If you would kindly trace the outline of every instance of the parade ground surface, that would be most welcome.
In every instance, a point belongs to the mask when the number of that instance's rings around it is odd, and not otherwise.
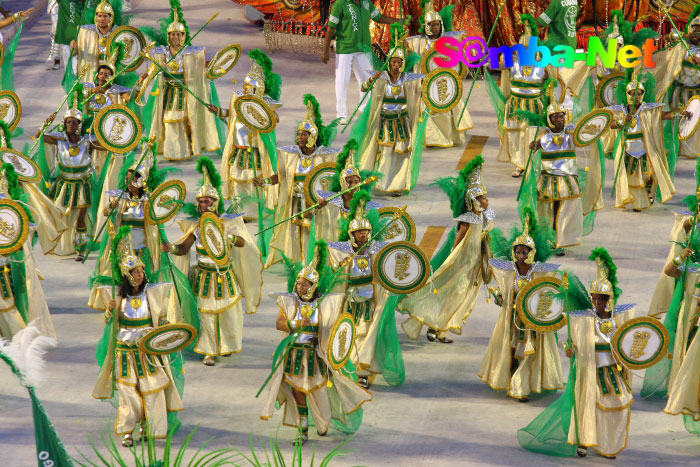
[[[379,376],[372,388],[374,400],[364,406],[364,423],[346,445],[350,453],[333,461],[334,465],[627,465],[697,465],[700,454],[700,439],[684,431],[682,418],[663,414],[665,401],[644,400],[638,395],[644,373],[637,373],[631,382],[637,399],[632,408],[629,445],[613,462],[590,452],[586,459],[561,459],[533,454],[519,447],[516,433],[553,401],[558,395],[534,395],[529,403],[520,403],[482,383],[477,373],[500,308],[481,295],[473,313],[453,344],[429,343],[423,334],[418,342],[409,341],[399,328],[406,368],[406,382],[392,389]],[[215,368],[203,366],[198,356],[186,354],[185,411],[179,415],[184,425],[174,438],[177,448],[195,427],[199,427],[190,445],[192,453],[212,437],[208,450],[233,446],[249,454],[251,437],[260,455],[262,445],[277,437],[289,463],[291,459],[294,430],[281,426],[281,410],[268,422],[259,418],[264,396],[254,397],[270,371],[272,355],[281,337],[274,324],[279,310],[270,294],[286,292],[286,279],[280,265],[264,273],[263,300],[256,315],[246,316],[243,353],[219,359]],[[94,253],[84,265],[67,258],[43,256],[38,246],[34,251],[58,335],[59,345],[48,354],[44,381],[37,391],[71,456],[81,452],[94,459],[89,439],[102,446],[101,435],[113,431],[115,408],[90,397],[97,374],[95,349],[104,327],[103,315],[86,306],[89,292],[87,280],[95,264]],[[669,202],[640,213],[615,209],[609,194],[613,171],[608,161],[605,207],[597,216],[595,230],[562,258],[552,258],[577,274],[586,284],[595,278],[596,267],[586,259],[594,247],[605,246],[616,260],[623,294],[620,303],[636,303],[641,314],[645,314],[668,251],[670,230],[683,197],[695,192],[694,161],[680,160],[676,174],[677,195]],[[431,255],[446,237],[453,223],[446,195],[429,184],[438,177],[452,175],[477,154],[483,153],[486,163],[483,176],[496,217],[495,226],[509,230],[517,218],[515,200],[520,180],[511,178],[512,166],[495,161],[499,145],[496,117],[483,86],[478,82],[468,106],[476,127],[470,131],[467,147],[425,150],[418,186],[410,195],[398,199],[374,197],[387,205],[406,205],[417,224],[417,242]],[[17,53],[15,70],[16,88],[23,105],[25,134],[13,144],[20,149],[44,119],[54,112],[64,95],[60,85],[63,71],[45,71],[50,26],[45,0],[34,1],[39,14],[25,25]],[[310,91],[318,97],[326,123],[335,115],[334,58],[324,66],[317,51],[312,55],[277,50],[271,56],[284,81],[277,139],[279,145],[293,144],[296,128],[304,113],[302,95]],[[219,17],[197,37],[195,45],[206,46],[209,59],[225,44],[240,43],[244,51],[266,47],[261,29],[245,20],[244,9],[228,0],[183,0],[183,7],[189,27],[194,31],[219,10]],[[0,365],[0,467],[37,465],[30,401],[5,365]],[[168,15],[167,0],[133,0],[134,26],[155,25],[158,18]],[[310,429],[311,441],[304,446],[304,466],[309,464],[315,449],[316,461],[349,437],[332,429],[324,439]],[[245,55],[231,73],[216,82],[224,107],[251,67]],[[192,198],[199,175],[195,170],[196,159],[176,164]],[[355,78],[350,83],[348,109],[359,101]],[[27,8],[30,1],[4,1],[7,9]],[[176,222],[167,227],[171,241],[180,238]],[[337,136],[335,145],[341,147],[347,139],[349,131]],[[567,374],[568,359],[561,357]],[[558,340],[565,340],[565,327]]]

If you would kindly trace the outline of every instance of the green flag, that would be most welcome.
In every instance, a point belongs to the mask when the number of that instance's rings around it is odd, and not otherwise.
[[[83,2],[80,0],[58,0],[59,9],[58,20],[55,37],[55,43],[69,45],[71,41],[77,39],[78,31],[81,25],[81,20],[83,8]]]
[[[35,393],[34,388],[28,387],[29,394],[32,400],[32,405],[38,466],[40,467],[50,465],[56,467],[72,467],[74,465],[45,409],[38,398]]]

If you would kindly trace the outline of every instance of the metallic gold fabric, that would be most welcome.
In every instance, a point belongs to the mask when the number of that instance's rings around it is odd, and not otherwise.
[[[688,355],[690,355],[688,345],[688,339],[697,322],[698,316],[698,300],[693,297],[696,290],[696,285],[700,279],[700,273],[688,271],[686,281],[685,298],[681,304],[673,349],[669,348],[669,352],[672,352],[671,365],[671,371],[668,386],[669,390],[675,386],[676,378],[679,374],[681,366]]]
[[[653,295],[650,305],[648,315],[659,318],[668,311],[674,292],[676,279],[667,275],[662,270]],[[664,263],[664,267],[680,254],[683,250],[681,243],[687,242],[687,234],[683,226],[686,220],[691,218],[690,214],[674,212],[674,223],[669,237],[670,247],[668,256]]]
[[[576,350],[577,368],[575,393],[576,411],[578,418],[578,439],[580,445],[592,447],[596,452],[608,456],[614,456],[627,447],[630,407],[634,401],[628,383],[630,374],[623,375],[616,368],[603,367],[608,394],[604,394],[596,365],[596,340],[595,319],[592,315],[586,316],[571,315],[571,340]],[[618,327],[635,315],[635,308],[614,316]],[[569,443],[576,444],[576,421],[573,414],[569,431]],[[617,394],[612,387],[617,387],[621,394]],[[610,373],[614,375],[615,381],[610,378]]]
[[[555,333],[535,333],[532,351],[520,360],[516,371],[511,378],[511,366],[513,358],[512,340],[515,331],[513,322],[515,270],[504,270],[493,267],[493,273],[503,297],[501,309],[478,374],[482,381],[497,390],[508,390],[508,395],[515,398],[528,397],[531,392],[539,393],[546,390],[563,388],[561,361],[557,345]],[[533,279],[554,275],[554,273],[535,273],[531,274]]]
[[[541,220],[545,220],[553,226],[556,236],[556,248],[576,246],[581,243],[583,222],[583,217],[580,188],[577,177],[571,176],[561,176],[542,173],[538,179],[538,201],[537,205],[538,215]],[[558,205],[555,213],[555,203]]]
[[[98,47],[99,35],[95,28],[91,28],[81,27],[78,32],[77,43],[77,74],[79,75],[85,66],[89,66],[87,72],[84,76],[87,80],[91,80],[96,75],[99,62],[99,49]]]
[[[680,415],[680,414],[692,416],[696,421],[700,420],[700,340],[697,333],[696,333],[687,351],[686,356],[679,368],[675,379],[673,383],[669,385],[669,398],[664,411],[669,414],[674,415]]]
[[[443,264],[435,271],[425,286],[407,297],[400,303],[399,308],[409,313],[410,317],[401,325],[409,338],[417,340],[424,325],[442,332],[448,331],[461,335],[462,327],[474,309],[483,281],[482,266],[483,257],[482,243],[487,233],[480,224],[468,224],[468,230],[465,237],[452,251]]]

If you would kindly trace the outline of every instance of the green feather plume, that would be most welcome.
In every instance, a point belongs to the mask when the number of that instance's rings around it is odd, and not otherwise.
[[[522,121],[527,121],[529,125],[536,126],[541,126],[545,127],[548,126],[546,121],[546,117],[547,116],[524,110],[516,110],[515,115]]]
[[[593,249],[588,259],[594,261],[599,258],[604,265],[607,271],[607,279],[612,283],[614,294],[614,300],[616,303],[622,292],[618,286],[617,267],[608,251],[604,248],[601,247]]]
[[[118,250],[118,246],[120,241],[124,238],[130,235],[131,231],[131,226],[121,226],[112,241],[111,261],[112,265],[112,274],[117,284],[122,283],[122,275],[119,264],[120,264],[120,256]]]
[[[13,146],[11,141],[12,137],[12,132],[9,127],[9,126],[4,120],[0,120],[0,131],[2,131],[5,137],[6,143],[6,147],[13,150]]]
[[[332,179],[331,184],[330,191],[335,192],[341,192],[340,176],[345,167],[352,151],[358,149],[359,145],[355,139],[351,139],[344,145],[343,149],[336,159],[336,167],[335,174]]]
[[[568,289],[561,289],[560,292],[554,295],[555,300],[563,301],[565,305],[565,310],[568,312],[579,310],[585,310],[592,309],[593,306],[590,295],[587,289],[577,276],[571,271],[567,269],[566,273],[568,277]]]
[[[535,212],[531,207],[526,206],[521,214],[521,225],[514,225],[511,230],[509,238],[507,238],[501,229],[493,229],[490,236],[492,250],[494,257],[506,260],[512,260],[512,244],[523,232],[522,223],[526,217],[529,218],[529,234],[533,239],[536,246],[535,261],[541,262],[545,262],[557,251],[555,247],[556,243],[556,234],[552,227],[547,224],[539,224]]]
[[[328,125],[324,125],[323,122],[319,104],[316,98],[312,94],[308,93],[304,95],[304,104],[306,108],[309,102],[311,102],[314,109],[315,119],[315,123],[318,129],[318,133],[317,146],[330,146],[335,138],[337,131],[337,127],[341,119],[339,118],[335,119]]]
[[[478,155],[475,159],[469,162],[466,167],[461,170],[457,177],[442,177],[430,184],[439,188],[447,194],[450,201],[450,205],[452,213],[455,218],[465,213],[466,209],[465,197],[469,182],[469,178],[473,171],[483,166],[484,160],[482,156]]]
[[[23,192],[19,185],[19,181],[18,176],[16,170],[12,164],[8,163],[2,164],[2,168],[8,181],[8,185],[10,197],[14,200],[20,200],[23,194]]]
[[[442,19],[443,25],[443,32],[450,32],[454,30],[453,21],[453,12],[456,5],[452,4],[444,7],[438,12]]]
[[[405,65],[404,69],[410,71],[414,69],[415,67],[422,59],[421,55],[417,53],[412,51],[407,54],[405,61]]]
[[[318,263],[315,268],[319,273],[320,279],[317,288],[318,292],[323,295],[330,289],[333,273],[328,260],[329,256],[328,244],[322,240],[318,240],[315,244],[315,251],[318,255]],[[294,262],[282,253],[283,260],[285,267],[285,273],[287,277],[287,289],[288,293],[293,293],[297,277],[304,266],[301,262]]]
[[[539,30],[537,22],[533,16],[526,13],[519,16],[524,27],[529,27],[530,33],[533,37],[539,37]]]
[[[685,30],[684,32],[688,33],[690,24],[694,18],[700,16],[700,4],[699,4],[694,7],[688,19],[688,23],[686,25]]]
[[[648,72],[644,72],[639,75],[638,78],[640,85],[644,90],[644,95],[643,102],[648,103],[654,102],[655,100],[656,81],[652,74]],[[627,105],[627,94],[626,87],[633,79],[633,69],[629,67],[626,71],[626,77],[617,87],[615,91],[615,95],[620,105]]]
[[[220,214],[223,210],[223,197],[221,189],[222,185],[222,179],[214,163],[210,158],[204,156],[199,158],[196,169],[200,174],[204,175],[204,168],[206,168],[210,178],[212,186],[217,190],[219,197],[218,213]],[[202,186],[203,180],[199,182],[199,186]]]
[[[253,49],[247,53],[251,60],[256,62],[262,67],[265,81],[265,93],[275,100],[279,100],[281,96],[282,79],[280,75],[273,72],[273,63],[269,56],[259,49]]]

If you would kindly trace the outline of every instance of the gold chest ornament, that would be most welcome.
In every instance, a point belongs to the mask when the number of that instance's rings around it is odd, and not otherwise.
[[[70,155],[74,157],[79,155],[81,151],[80,148],[80,146],[76,145],[74,146],[70,146],[68,151]]]
[[[600,327],[601,332],[605,334],[605,335],[609,335],[614,331],[614,327],[612,321],[609,320],[601,322]]]
[[[134,297],[130,299],[130,301],[131,307],[136,310],[137,309],[141,307],[142,303],[143,303],[141,298],[139,297]]]
[[[169,70],[172,72],[177,72],[180,68],[180,64],[176,61],[171,61],[168,66]]]
[[[97,104],[101,105],[105,104],[107,99],[105,95],[103,94],[96,94],[95,96],[95,100]]]
[[[638,124],[638,120],[636,117],[632,117],[629,128],[632,129],[636,128]]]
[[[314,308],[310,305],[306,304],[301,306],[301,314],[304,318],[308,318],[310,319],[314,312]]]
[[[392,85],[391,88],[391,94],[394,96],[398,96],[401,94],[402,90],[402,86],[400,85]]]
[[[101,36],[98,41],[99,42],[99,46],[104,48],[105,47],[107,46],[108,38],[105,36]]]
[[[364,258],[357,258],[356,262],[358,269],[363,270],[367,269],[369,265],[369,263],[368,259]]]
[[[556,135],[553,137],[553,141],[555,145],[560,146],[564,143],[564,137],[561,135]]]
[[[533,74],[534,68],[535,67],[529,66],[525,66],[522,68],[522,72],[524,76],[530,76]]]
[[[306,169],[308,169],[313,163],[313,158],[302,157],[301,162],[302,167]]]

